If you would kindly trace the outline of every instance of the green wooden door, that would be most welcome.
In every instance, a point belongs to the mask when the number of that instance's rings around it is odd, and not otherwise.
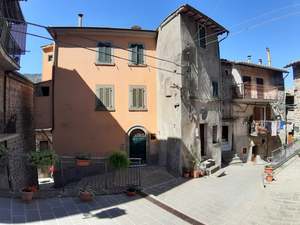
[[[130,136],[130,158],[140,158],[142,159],[142,163],[145,163],[146,161],[146,137],[145,133],[141,130],[138,130],[136,133],[134,130]]]

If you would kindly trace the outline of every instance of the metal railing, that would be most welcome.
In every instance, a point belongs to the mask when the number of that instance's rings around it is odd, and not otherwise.
[[[16,63],[19,65],[20,61],[20,58],[23,51],[13,36],[10,31],[10,27],[7,21],[6,21],[2,18],[0,18],[0,43],[2,47],[5,51],[8,56]]]
[[[271,100],[277,100],[278,98],[278,88],[274,86],[260,85],[255,85],[244,83],[240,84],[238,84],[233,86],[233,98],[246,99],[252,99]]]
[[[300,140],[296,140],[290,144],[286,145],[283,146],[272,151],[271,157],[268,158],[268,160],[271,164],[274,169],[278,168],[290,159],[300,152]]]
[[[91,160],[90,165],[82,167],[76,165],[76,161],[74,157],[63,156],[59,158],[59,165],[56,169],[54,176],[55,188],[61,188],[65,192],[70,192],[77,193],[79,189],[83,187],[88,186],[98,194],[111,193],[118,193],[124,191],[129,187],[134,187],[138,188],[141,187],[141,162],[142,162],[140,158],[129,158],[130,162],[131,162],[129,167],[125,169],[120,170],[116,170],[110,167],[109,163],[107,158],[96,157],[92,157]]]

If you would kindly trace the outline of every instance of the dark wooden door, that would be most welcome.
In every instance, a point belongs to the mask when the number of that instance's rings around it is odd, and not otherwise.
[[[147,142],[146,135],[143,130],[138,129],[133,131],[132,132],[130,136],[130,155],[129,153],[130,158],[141,158],[142,162],[142,163],[146,163],[146,146]]]

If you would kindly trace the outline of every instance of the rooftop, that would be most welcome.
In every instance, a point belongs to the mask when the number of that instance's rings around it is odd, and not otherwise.
[[[253,63],[251,62],[237,61],[233,61],[225,59],[221,59],[221,60],[223,63],[227,63],[225,62],[238,65],[242,65],[246,66],[259,68],[264,69],[271,70],[284,73],[288,73],[288,71],[280,68],[278,68],[271,66],[260,64]]]
[[[224,33],[229,33],[229,31],[221,25],[206,15],[202,13],[193,7],[188,4],[186,4],[181,6],[168,16],[164,19],[160,26],[163,26],[163,24],[172,19],[174,15],[176,15],[180,13],[186,15],[187,15],[194,19],[196,23],[205,23],[209,28],[213,29],[216,33],[220,35]]]
[[[300,64],[300,60],[292,62],[284,67],[285,68],[292,67],[292,66]]]

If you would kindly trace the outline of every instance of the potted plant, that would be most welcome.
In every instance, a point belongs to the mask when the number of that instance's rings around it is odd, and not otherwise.
[[[76,165],[81,167],[85,167],[90,165],[91,163],[91,156],[89,154],[83,153],[78,154],[75,158],[76,160]]]
[[[266,174],[272,174],[273,172],[273,167],[270,165],[266,165],[264,171]]]
[[[126,191],[127,196],[131,197],[136,195],[136,191],[137,191],[135,187],[131,186],[132,187],[129,187]]]
[[[0,144],[0,165],[2,165],[6,163],[8,158],[8,149],[2,144]]]
[[[130,162],[126,153],[121,151],[117,151],[117,152],[112,153],[109,158],[109,163],[112,167],[112,168],[116,170],[128,168],[130,164]]]
[[[95,194],[91,187],[90,186],[86,186],[84,187],[79,190],[79,197],[81,201],[85,202],[92,201],[95,195]]]
[[[191,173],[190,169],[186,167],[183,167],[182,171],[183,177],[188,178],[190,177],[190,173]]]
[[[46,167],[48,168],[51,166],[55,165],[56,161],[57,161],[57,157],[56,153],[52,150],[44,150],[40,151],[33,151],[29,153],[28,158],[29,163],[33,166],[35,166],[38,168],[42,168]]]
[[[199,169],[200,160],[197,153],[194,148],[191,148],[191,177],[194,178],[198,178],[199,176],[199,172],[198,167]]]
[[[273,180],[273,174],[267,174],[266,179],[268,182],[272,182]]]
[[[26,202],[28,202],[32,201],[34,193],[34,192],[38,191],[37,190],[36,186],[32,185],[34,186],[28,186],[30,187],[23,188],[21,192],[22,192],[21,199]]]

